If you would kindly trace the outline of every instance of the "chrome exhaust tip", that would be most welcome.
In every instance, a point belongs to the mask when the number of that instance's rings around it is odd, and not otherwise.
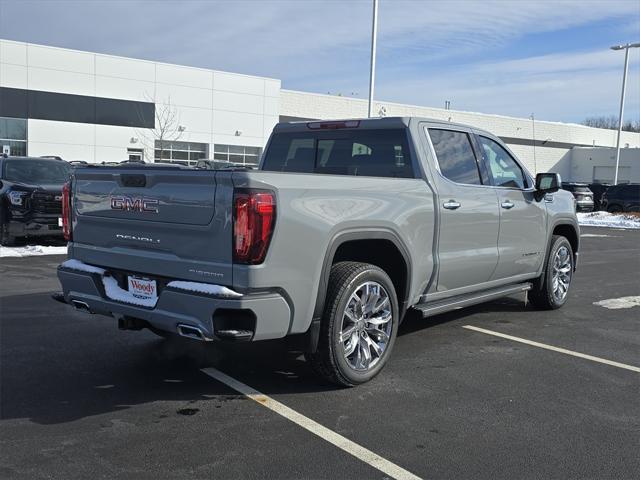
[[[184,337],[201,341],[211,341],[211,339],[207,337],[201,329],[197,327],[183,324],[179,324],[177,327],[177,331],[179,335]]]

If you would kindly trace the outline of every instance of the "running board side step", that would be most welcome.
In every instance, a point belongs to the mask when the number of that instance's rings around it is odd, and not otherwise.
[[[437,301],[414,305],[413,308],[421,312],[424,317],[434,315],[486,302],[507,296],[531,290],[532,284],[527,282],[515,285],[506,286],[458,296]]]

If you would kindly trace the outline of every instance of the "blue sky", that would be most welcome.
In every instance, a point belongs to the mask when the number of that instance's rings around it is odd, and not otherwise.
[[[578,122],[593,115],[617,115],[624,54],[607,49],[614,44],[640,41],[640,0],[606,0],[480,1],[380,0],[376,99],[388,101],[440,107],[449,99],[454,109],[518,116],[534,115],[539,119]],[[0,0],[0,37],[16,40],[279,78],[287,89],[367,97],[371,7],[371,0],[348,0],[124,1]],[[631,54],[625,118],[640,120],[640,48]]]

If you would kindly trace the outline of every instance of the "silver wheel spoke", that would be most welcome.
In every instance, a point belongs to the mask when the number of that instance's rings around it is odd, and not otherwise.
[[[389,306],[389,301],[388,297],[385,297],[380,300],[375,306],[372,311],[373,315],[374,314],[380,311],[381,309],[390,307]]]
[[[357,347],[359,343],[358,340],[357,333],[353,333],[351,337],[350,341],[347,345],[344,350],[344,357],[348,357],[353,354]]]
[[[360,343],[360,347],[362,351],[362,367],[365,369],[369,368],[369,366],[371,362],[372,357],[371,352],[369,345],[369,344],[366,340],[366,338],[361,338]]]
[[[355,314],[350,310],[347,308],[344,313],[344,314],[352,323],[356,323],[357,322],[357,318]]]
[[[392,317],[391,313],[388,313],[381,316],[379,316],[372,318],[367,319],[367,323],[373,325],[383,325],[389,322],[392,318]]]
[[[376,329],[377,328],[368,328],[366,331],[369,336],[375,338],[378,342],[382,342],[386,343],[389,341],[389,337],[384,331]]]
[[[383,349],[376,343],[367,335],[365,339],[367,343],[368,344],[367,349],[372,348],[375,353],[376,353],[377,357],[381,356],[383,352]]]
[[[352,325],[341,332],[340,337],[341,337],[341,341],[344,342],[350,339],[353,335],[353,334],[356,330],[356,325]]]
[[[355,350],[356,351],[355,366],[357,368],[359,368],[362,362],[362,351],[361,346],[358,340],[356,340],[355,345],[356,345]]]
[[[372,287],[369,283],[365,284],[365,285],[361,299],[361,303],[363,314],[366,310],[367,306],[369,303],[372,293]]]
[[[364,310],[365,313],[371,313],[376,304],[380,298],[379,289],[372,285],[368,285],[368,294]]]

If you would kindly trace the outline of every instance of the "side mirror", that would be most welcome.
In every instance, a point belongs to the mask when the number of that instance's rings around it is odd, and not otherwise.
[[[536,197],[538,200],[542,198],[546,194],[555,192],[559,190],[561,185],[561,176],[557,173],[538,173],[536,176],[535,187],[536,193]]]

